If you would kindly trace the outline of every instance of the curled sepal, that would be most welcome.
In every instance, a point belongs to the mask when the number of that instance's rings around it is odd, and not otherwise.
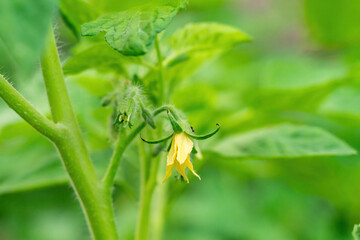
[[[207,134],[201,135],[197,135],[186,132],[185,133],[190,137],[195,139],[202,140],[209,138],[216,134],[219,130],[220,128],[220,124],[217,123],[216,126],[217,124],[217,128],[213,131]]]
[[[173,132],[172,134],[164,138],[157,140],[146,140],[140,136],[141,139],[145,142],[151,144],[157,144],[165,141],[169,139],[173,136]]]
[[[155,122],[151,113],[145,108],[143,108],[141,112],[141,114],[146,123],[152,127],[154,130],[156,127]]]
[[[171,111],[167,110],[167,112],[170,122],[175,133],[179,133],[183,132],[183,130],[179,123],[178,122],[175,118]]]
[[[155,122],[153,118],[153,116],[149,111],[143,104],[141,100],[139,99],[140,106],[141,110],[141,114],[145,122],[149,125],[154,129],[156,128]]]

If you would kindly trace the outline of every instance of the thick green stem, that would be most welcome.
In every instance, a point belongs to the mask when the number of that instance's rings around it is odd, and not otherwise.
[[[54,142],[62,158],[63,164],[70,177],[73,188],[80,202],[93,238],[97,240],[118,240],[112,207],[111,198],[106,194],[103,186],[97,176],[93,165],[91,161],[79,128],[67,91],[57,50],[55,39],[51,30],[47,43],[44,55],[41,60],[41,64],[49,101],[53,118],[62,127],[60,133],[60,138]]]

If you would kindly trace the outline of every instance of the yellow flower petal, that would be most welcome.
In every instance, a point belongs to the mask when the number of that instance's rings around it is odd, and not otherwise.
[[[176,134],[174,138],[175,138],[175,143],[177,146],[177,156],[176,158],[177,160],[180,164],[181,165],[184,163],[191,152],[193,148],[193,143],[189,137],[184,133],[182,132],[183,133]]]
[[[181,164],[177,161],[175,161],[175,167],[178,172],[182,175],[187,182],[188,184],[189,182],[189,181],[187,177],[185,172],[186,166],[185,162],[184,164]]]
[[[167,165],[166,168],[166,174],[165,178],[164,178],[162,183],[163,183],[171,176],[174,165],[175,164],[170,164],[172,165]]]
[[[186,164],[187,166],[194,175],[200,179],[198,180],[201,180],[200,176],[194,171],[193,165],[191,161],[190,162],[190,157],[188,157],[186,161]]]
[[[163,181],[164,182],[171,176],[173,168],[175,168],[182,175],[185,180],[189,183],[188,177],[186,175],[185,170],[187,166],[193,174],[201,180],[200,176],[194,171],[193,165],[190,159],[190,154],[193,148],[193,143],[189,137],[184,133],[180,133],[174,135],[172,142],[170,150],[167,157],[166,175]]]
[[[177,151],[177,146],[175,142],[175,138],[173,138],[170,150],[169,151],[167,158],[167,166],[170,165],[174,164],[174,160],[176,159]]]

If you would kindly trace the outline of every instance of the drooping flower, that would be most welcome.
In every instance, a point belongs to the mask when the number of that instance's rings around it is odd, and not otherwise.
[[[203,140],[208,138],[212,136],[218,132],[221,126],[218,123],[216,129],[210,133],[203,135],[196,135],[183,130],[185,128],[181,122],[181,121],[174,111],[170,109],[167,111],[170,122],[174,131],[172,134],[165,138],[153,141],[146,140],[142,138],[142,140],[148,143],[152,144],[156,144],[167,140],[172,138],[172,141],[167,158],[166,171],[166,175],[163,181],[164,182],[170,177],[174,168],[178,171],[185,180],[189,183],[189,181],[185,171],[187,167],[196,177],[197,177],[201,180],[200,176],[194,171],[193,165],[190,159],[190,155],[194,148],[194,144],[191,138],[199,140]],[[189,128],[193,131],[192,127]]]
[[[174,135],[171,145],[171,147],[167,157],[166,175],[163,181],[164,183],[171,175],[174,167],[184,178],[188,183],[189,181],[185,172],[187,166],[193,174],[201,180],[200,176],[194,171],[193,165],[190,159],[190,154],[193,148],[193,143],[189,137],[183,132]]]

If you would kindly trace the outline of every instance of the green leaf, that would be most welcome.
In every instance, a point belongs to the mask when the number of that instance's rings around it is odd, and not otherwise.
[[[6,125],[0,129],[0,194],[6,193],[33,189],[46,186],[49,186],[61,183],[66,179],[66,175],[56,151],[52,144],[28,125],[26,122],[19,122]]]
[[[0,194],[11,193],[23,191],[28,191],[41,188],[48,187],[56,185],[62,185],[69,184],[69,180],[63,167],[58,156],[55,155],[51,158],[47,159],[45,164],[41,165],[34,169],[28,170],[24,169],[24,170],[14,175],[10,176],[4,180],[0,184]],[[53,153],[56,154],[56,152]]]
[[[197,112],[201,111],[205,109],[208,110],[214,108],[216,104],[217,98],[217,94],[216,88],[206,83],[195,83],[197,84],[192,84],[183,88],[177,88],[175,92],[173,93],[172,97],[172,101],[174,105],[186,112]],[[201,94],[193,94],[197,92],[201,92]]]
[[[172,52],[170,56],[165,59],[165,65],[167,69],[167,79],[174,84],[174,81],[183,79],[189,76],[205,62],[215,56],[219,55],[223,52],[251,40],[249,36],[238,29],[230,26],[216,23],[207,22],[203,23],[188,24],[183,28],[174,33],[174,34],[171,38],[171,44]]]
[[[1,53],[0,63],[2,70],[8,72],[12,70],[18,73],[28,74],[33,73],[36,68],[36,64],[41,53],[49,27],[51,23],[51,19],[56,9],[56,0],[50,0],[24,1],[22,0],[0,0],[0,55]]]
[[[320,59],[295,56],[288,56],[286,57],[280,57],[269,59],[263,63],[260,73],[260,88],[268,90],[292,90],[301,89],[323,85],[332,81],[337,80],[346,76],[346,69],[344,65],[338,62],[325,61]]]
[[[114,90],[114,87],[112,81],[113,75],[110,75],[98,74],[91,72],[88,73],[90,74],[85,74],[85,73],[74,76],[72,76],[68,77],[68,80],[73,82],[79,85],[95,96],[99,97],[103,97],[105,96]]]
[[[82,27],[82,36],[94,36],[102,32],[106,32],[105,37],[106,42],[113,48],[125,55],[137,56],[145,54],[152,43],[156,35],[165,29],[179,11],[187,5],[187,1],[183,0],[178,1],[167,1],[162,5],[157,6],[151,5],[145,5],[137,8],[133,8],[126,11],[104,15],[92,22],[84,24]]]
[[[61,0],[60,2],[60,6],[61,14],[65,22],[73,32],[76,37],[79,37],[81,33],[81,25],[85,23],[93,20],[97,18],[99,14],[98,13],[97,9],[88,2],[84,0]]]
[[[174,33],[174,34],[171,38],[171,42],[172,48],[175,53],[176,57],[173,57],[173,61],[182,61],[188,57],[195,54],[205,52],[220,50],[228,50],[244,42],[248,42],[252,39],[249,36],[238,29],[227,25],[209,22],[203,23],[188,24],[183,28]]]
[[[252,157],[275,158],[298,157],[324,156],[337,155],[347,155],[356,154],[356,151],[344,142],[333,135],[320,128],[315,127],[287,124],[283,124],[277,126],[258,129],[245,133],[227,137],[219,142],[214,149],[216,152],[224,156],[233,157]]]
[[[327,114],[341,114],[350,115],[358,117],[360,116],[360,108],[358,103],[360,102],[360,89],[355,88],[347,86],[343,87],[337,89],[330,94],[322,103],[319,108],[319,112]]]
[[[165,70],[165,78],[169,83],[169,95],[171,95],[177,84],[181,81],[192,75],[201,66],[206,62],[233,48],[243,43],[250,41],[250,37],[241,31],[233,27],[226,25],[215,23],[198,23],[196,24],[189,24],[176,32],[174,34],[171,38],[171,54],[164,60]],[[152,70],[144,77],[144,83],[146,83],[149,92],[157,92],[157,80],[158,74],[156,70]]]
[[[114,71],[123,75],[126,71],[125,65],[133,63],[136,64],[140,64],[141,60],[137,57],[126,57],[122,55],[115,51],[106,44],[104,43],[97,43],[82,51],[76,54],[68,60],[65,64],[63,68],[65,74],[76,74],[89,69],[96,69],[102,72]]]
[[[345,66],[338,61],[323,60],[319,58],[311,58],[299,55],[285,55],[268,58],[259,61],[236,74],[243,76],[248,84],[248,88],[243,87],[243,98],[247,105],[259,109],[270,111],[302,109],[308,111],[315,111],[323,99],[336,88],[343,83],[347,73]],[[298,104],[300,102],[303,104]]]

